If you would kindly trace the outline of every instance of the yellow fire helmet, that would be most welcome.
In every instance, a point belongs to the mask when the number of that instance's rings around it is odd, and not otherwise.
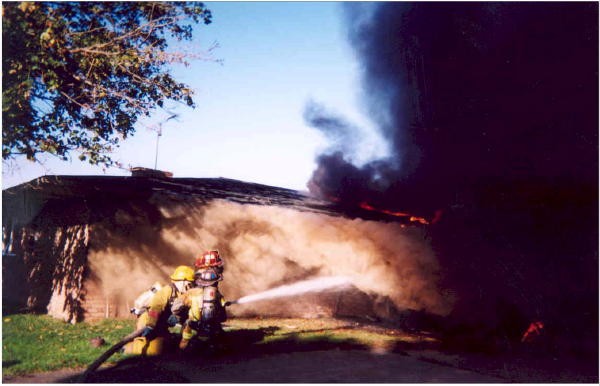
[[[194,271],[191,267],[181,265],[183,266],[178,266],[170,277],[172,281],[184,281],[182,280],[193,282],[194,280]]]

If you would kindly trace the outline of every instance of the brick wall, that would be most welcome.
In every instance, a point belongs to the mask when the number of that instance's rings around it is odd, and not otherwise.
[[[84,284],[86,292],[82,304],[84,311],[83,317],[85,321],[95,321],[107,318],[134,318],[129,312],[129,306],[133,302],[124,301],[118,297],[115,296],[105,295],[99,285],[89,278]]]

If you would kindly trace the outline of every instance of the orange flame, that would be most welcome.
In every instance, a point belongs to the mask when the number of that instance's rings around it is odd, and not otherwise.
[[[530,324],[528,328],[524,333],[522,337],[521,342],[530,342],[540,335],[544,327],[544,323],[540,321],[536,321],[531,323]]]
[[[407,213],[401,212],[396,212],[384,209],[378,209],[365,202],[361,202],[359,205],[361,208],[372,211],[376,211],[382,213],[398,217],[408,217],[410,222],[418,222],[426,225],[430,223],[427,220],[421,217],[413,216]]]

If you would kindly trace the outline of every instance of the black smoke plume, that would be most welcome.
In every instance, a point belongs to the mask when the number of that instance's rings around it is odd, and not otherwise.
[[[311,103],[304,112],[307,122],[325,132],[338,143],[336,152],[329,151],[318,158],[319,167],[311,182],[311,187],[334,197],[348,195],[348,185],[358,181],[376,191],[387,190],[390,203],[414,206],[449,205],[457,192],[487,177],[499,177],[512,179],[543,178],[564,178],[594,184],[597,178],[597,4],[526,4],[387,3],[349,5],[345,8],[350,40],[362,64],[363,98],[369,114],[391,145],[392,153],[387,159],[374,161],[360,168],[349,165],[352,154],[340,151],[352,139],[345,135],[353,125]]]
[[[443,210],[442,222],[430,227],[449,290],[458,292],[457,312],[491,315],[497,324],[513,318],[509,315],[522,315],[522,323],[511,327],[516,331],[531,318],[546,318],[570,333],[582,326],[597,328],[598,290],[598,3],[393,3],[349,4],[345,8],[349,39],[361,64],[364,107],[390,145],[390,156],[358,166],[352,163],[352,154],[343,153],[344,146],[333,147],[317,158],[317,167],[308,185],[312,193],[354,204],[365,200],[375,206],[430,216],[437,210]],[[321,130],[343,132],[352,124],[312,105],[306,109],[306,122]]]

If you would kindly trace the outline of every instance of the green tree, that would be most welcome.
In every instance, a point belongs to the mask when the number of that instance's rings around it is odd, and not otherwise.
[[[193,24],[211,23],[211,12],[200,2],[3,2],[2,7],[2,34],[3,40],[2,71],[3,83],[2,106],[2,156],[5,161],[23,155],[34,162],[41,153],[50,153],[68,161],[71,151],[78,153],[81,160],[109,166],[113,163],[110,154],[121,141],[136,132],[134,126],[138,118],[149,115],[168,100],[180,102],[193,107],[192,91],[184,84],[177,82],[168,72],[168,65],[175,62],[186,64],[190,56],[182,53],[170,53],[166,51],[169,41],[191,40]]]

